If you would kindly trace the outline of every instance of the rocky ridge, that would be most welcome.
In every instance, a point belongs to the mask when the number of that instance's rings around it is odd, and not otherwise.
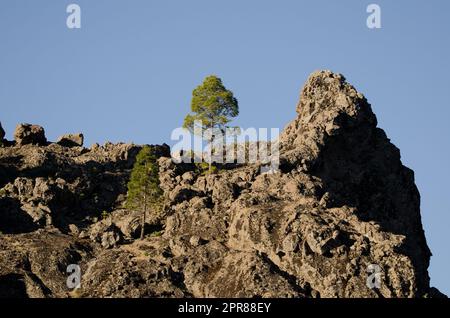
[[[161,187],[167,200],[162,223],[148,224],[145,240],[136,240],[140,231],[139,215],[124,208],[126,185],[139,145],[109,143],[83,148],[83,135],[68,135],[53,143],[48,142],[37,125],[21,125],[16,131],[16,142],[4,142],[0,152],[0,296],[33,297],[437,297],[442,295],[429,285],[428,267],[430,255],[420,218],[420,196],[414,182],[414,173],[401,164],[399,151],[380,128],[367,100],[339,74],[322,71],[311,74],[302,90],[296,117],[280,135],[280,171],[274,174],[262,173],[259,164],[229,166],[212,175],[202,175],[193,164],[174,164],[168,145],[152,146],[159,157]],[[66,287],[68,264],[80,264],[82,275],[82,287],[74,291]],[[371,265],[380,269],[378,288],[368,288],[367,282]],[[0,140],[5,137],[0,125]]]

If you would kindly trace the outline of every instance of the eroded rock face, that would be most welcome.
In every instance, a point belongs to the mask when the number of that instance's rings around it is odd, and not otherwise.
[[[62,234],[56,231],[41,230],[31,233],[12,235],[0,235],[0,296],[24,298],[29,297],[68,297],[70,291],[67,287],[66,283],[67,279],[66,269],[69,264],[78,264],[83,268],[85,268],[84,260],[90,259],[92,250],[90,246],[84,242],[80,241],[75,241],[72,237]]]
[[[120,248],[100,252],[97,259],[91,262],[84,276],[83,286],[80,292],[80,297],[125,297],[130,298],[153,297],[182,297],[189,296],[183,287],[182,280],[182,276],[174,272],[169,265],[164,264],[139,254],[139,251]]]
[[[305,173],[320,180],[320,190],[316,195],[319,205],[315,223],[337,224],[336,230],[357,242],[368,239],[369,251],[369,258],[346,255],[357,261],[357,269],[363,270],[369,261],[381,266],[392,285],[385,284],[379,291],[384,296],[390,297],[417,296],[427,289],[429,282],[427,271],[429,263],[430,252],[427,246],[420,218],[420,196],[414,182],[414,175],[412,171],[401,164],[399,150],[390,143],[383,130],[376,128],[376,119],[367,100],[339,75],[328,72],[319,72],[312,75],[303,89],[297,111],[300,115],[286,129],[280,139],[284,169],[294,176]],[[347,220],[351,227],[339,225],[341,219]],[[326,230],[316,230],[318,236],[326,236]],[[402,267],[401,276],[394,268]],[[330,273],[340,274],[330,268]]]
[[[147,238],[139,241],[141,211],[127,211],[123,206],[126,196],[126,184],[139,147],[125,144],[94,145],[89,149],[79,147],[69,148],[54,144],[44,147],[32,145],[0,148],[0,231],[0,240],[5,256],[0,259],[0,279],[22,296],[75,297],[405,297],[442,296],[437,290],[429,286],[428,268],[430,256],[420,218],[420,197],[414,182],[414,173],[402,165],[399,151],[380,128],[367,100],[338,74],[322,70],[312,74],[303,88],[297,110],[298,115],[286,128],[280,137],[280,172],[273,174],[263,174],[259,165],[237,165],[226,167],[216,174],[205,175],[192,164],[176,164],[170,159],[168,146],[154,146],[160,169],[160,180],[166,201],[161,224],[146,224]],[[82,264],[83,288],[74,294],[65,287],[64,267],[68,260]],[[58,242],[41,248],[29,267],[24,252],[52,239]],[[45,275],[39,268],[45,265],[55,271]],[[379,281],[367,279],[375,271]],[[25,247],[18,250],[18,242],[23,242]]]
[[[108,213],[120,208],[125,200],[128,178],[136,155],[142,147],[130,144],[114,144],[108,143],[93,150],[78,147],[72,148],[63,147],[57,144],[51,144],[45,147],[34,145],[28,145],[0,148],[0,210],[0,230],[4,233],[30,232],[37,228],[46,226],[55,227],[64,233],[70,233],[69,224],[77,224],[82,230],[89,226],[97,219],[101,218],[104,211]],[[154,146],[159,155],[168,155],[168,146]]]
[[[173,212],[167,219],[165,236],[170,237],[196,235],[208,241],[216,240],[228,247],[218,259],[228,260],[220,264],[231,264],[230,257],[243,258],[242,253],[255,253],[277,268],[280,275],[290,278],[296,290],[308,297],[420,297],[429,291],[428,267],[430,256],[420,219],[419,198],[412,171],[401,164],[399,151],[377,126],[377,121],[367,100],[348,83],[342,75],[323,71],[312,74],[303,88],[297,109],[298,117],[287,126],[280,138],[281,172],[277,174],[258,174],[259,170],[246,167],[223,172],[216,176],[198,177],[188,185],[166,182]],[[381,284],[379,289],[367,288],[367,273],[376,265],[381,271]],[[162,180],[176,180],[179,167],[170,167],[170,163],[163,163]],[[189,256],[189,250],[181,242],[175,249]],[[178,195],[187,189],[191,195]],[[207,293],[198,291],[194,295],[203,296]],[[199,282],[191,282],[192,286],[197,286]],[[262,271],[263,266],[256,266]]]
[[[14,139],[17,145],[35,144],[36,145],[46,145],[47,141],[43,127],[38,125],[24,124],[18,124],[14,132]]]

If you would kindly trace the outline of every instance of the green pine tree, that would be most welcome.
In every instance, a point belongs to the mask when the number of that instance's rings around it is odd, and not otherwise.
[[[191,112],[193,113],[187,115],[184,120],[183,127],[195,133],[195,122],[197,121],[201,123],[200,127],[202,130],[209,129],[219,129],[224,136],[228,123],[239,114],[238,102],[231,91],[226,89],[221,80],[221,79],[216,76],[212,75],[205,78],[202,84],[193,90],[191,104]],[[212,148],[214,144],[214,137],[213,135],[210,141],[209,139]],[[211,170],[212,163],[210,159],[209,166],[209,170]]]
[[[157,158],[152,150],[150,146],[144,146],[137,155],[128,186],[127,200],[126,204],[128,209],[136,210],[140,209],[142,213],[140,238],[143,239],[147,211],[151,209],[152,213],[149,221],[155,222],[160,216],[163,203],[163,192],[160,187],[159,178],[159,166],[157,162]]]

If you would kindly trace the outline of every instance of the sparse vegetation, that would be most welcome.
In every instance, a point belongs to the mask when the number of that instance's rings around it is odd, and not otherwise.
[[[143,240],[146,221],[147,211],[151,211],[148,221],[155,222],[159,220],[163,205],[163,193],[159,183],[159,168],[155,154],[149,146],[144,146],[138,154],[132,171],[130,180],[128,184],[128,189],[126,207],[135,210],[141,210],[142,214],[140,238]]]
[[[109,213],[105,210],[103,210],[101,214],[101,216],[103,220],[107,219],[110,215],[110,213]]]
[[[151,233],[151,237],[158,237],[162,235],[163,233],[163,231],[156,231]]]
[[[201,175],[212,174],[216,174],[219,172],[219,168],[215,166],[205,162],[200,162],[202,163],[196,163],[195,165],[197,170],[200,174]]]
[[[193,133],[196,133],[196,127],[202,130],[210,129],[220,131],[222,135],[225,135],[227,124],[235,117],[239,114],[238,102],[231,91],[226,89],[219,77],[212,75],[205,78],[202,84],[195,88],[192,94],[191,107],[191,113],[186,116],[184,120],[183,127],[189,130]],[[209,141],[213,147],[216,139],[213,131]],[[212,158],[209,159],[209,172],[212,172]]]

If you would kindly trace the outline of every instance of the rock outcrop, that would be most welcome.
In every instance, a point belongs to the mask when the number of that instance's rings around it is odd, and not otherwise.
[[[83,146],[84,139],[84,135],[82,133],[78,133],[76,134],[66,134],[58,138],[57,143],[63,146],[68,147],[79,147]]]
[[[5,132],[1,124],[1,121],[0,124],[0,142],[2,142],[5,136]]]
[[[17,145],[35,144],[36,145],[46,145],[47,141],[43,127],[38,125],[24,124],[18,124],[14,132],[14,138]]]
[[[193,164],[175,164],[170,157],[168,146],[153,146],[158,158],[161,185],[166,199],[162,222],[146,224],[147,238],[138,241],[141,212],[125,210],[126,186],[139,146],[123,144],[70,148],[55,144],[41,146],[18,142],[16,146],[0,148],[0,263],[0,287],[0,295],[39,297],[426,297],[442,296],[437,290],[429,286],[428,268],[430,255],[420,218],[420,198],[411,170],[402,165],[399,151],[380,128],[367,100],[339,74],[323,71],[312,74],[303,88],[297,110],[298,116],[286,128],[280,137],[280,172],[263,174],[260,164],[225,165],[217,174],[205,174]],[[72,291],[65,286],[67,264],[78,264],[82,271],[82,289]]]

